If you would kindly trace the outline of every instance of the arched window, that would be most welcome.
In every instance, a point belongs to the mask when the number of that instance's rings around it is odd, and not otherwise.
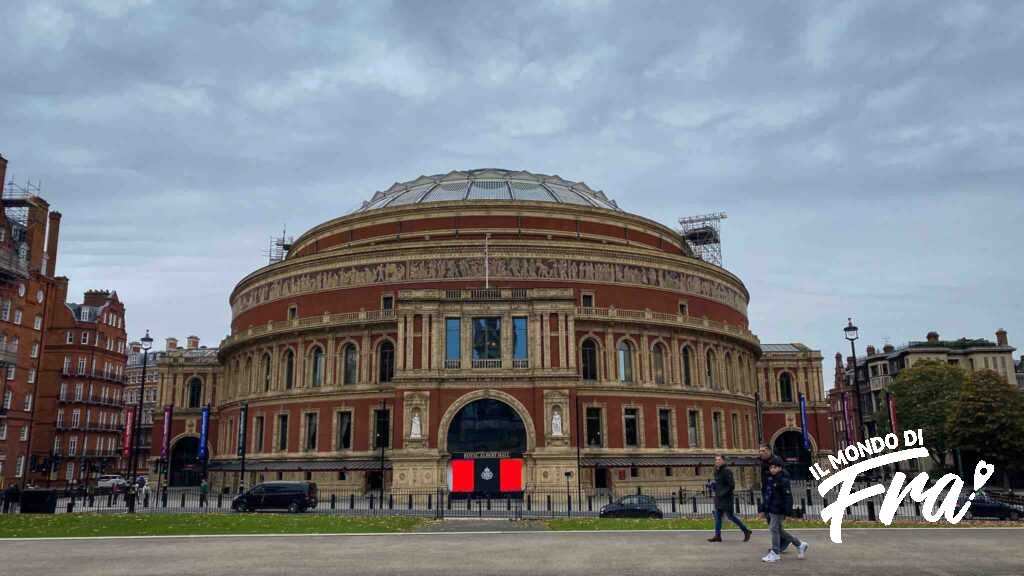
[[[343,354],[343,384],[348,385],[356,384],[358,376],[358,353],[354,344],[349,344],[344,347]]]
[[[791,377],[788,372],[783,372],[779,377],[779,395],[781,402],[790,403],[794,401],[793,396],[793,390]]]
[[[598,380],[598,349],[597,344],[593,339],[587,338],[583,343],[581,347],[581,374],[583,380],[590,380],[594,381]]]
[[[188,395],[187,404],[188,408],[200,408],[202,403],[202,381],[198,378],[192,378],[189,382],[187,391]]]
[[[265,353],[261,359],[261,370],[263,377],[263,392],[269,392],[271,388],[271,360],[270,355]]]
[[[382,383],[390,382],[394,376],[394,368],[395,356],[394,345],[389,341],[385,341],[380,345],[378,354],[379,382]]]
[[[724,367],[724,373],[723,384],[726,390],[734,391],[734,384],[732,380],[732,358],[731,354],[727,352],[725,356]]]
[[[718,383],[715,378],[716,374],[715,362],[716,360],[714,350],[708,349],[706,355],[706,375],[707,387],[713,389],[718,389]]]
[[[652,357],[653,379],[656,384],[665,384],[665,372],[664,347],[659,343],[652,348]]]
[[[293,350],[289,349],[285,352],[284,373],[285,388],[290,389],[294,388],[295,355]]]
[[[324,367],[324,354],[323,349],[318,346],[315,346],[310,355],[311,364],[310,373],[310,387],[319,387],[323,385]]]
[[[618,347],[618,378],[620,382],[634,382],[633,367],[633,348],[630,342],[623,340]]]
[[[245,389],[247,394],[255,393],[255,382],[253,377],[252,364],[252,358],[248,357],[245,366],[245,371],[244,375],[245,381]]]
[[[693,386],[692,359],[691,350],[689,346],[684,346],[682,349],[682,362],[683,384],[688,387]]]

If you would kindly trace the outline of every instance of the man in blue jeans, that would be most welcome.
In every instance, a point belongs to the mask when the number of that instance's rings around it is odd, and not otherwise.
[[[715,509],[714,513],[715,523],[715,535],[707,541],[712,542],[721,542],[722,517],[726,517],[738,527],[744,534],[744,542],[749,541],[752,532],[745,525],[734,513],[734,505],[735,499],[734,495],[735,483],[732,472],[727,467],[723,455],[719,454],[715,456],[715,477],[714,481]]]

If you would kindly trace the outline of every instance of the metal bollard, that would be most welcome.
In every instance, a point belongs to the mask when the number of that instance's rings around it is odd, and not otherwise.
[[[692,498],[692,510],[693,514],[697,514],[698,511],[697,498],[698,497],[694,496]]]
[[[874,503],[872,500],[867,501],[867,505],[868,521],[876,521],[876,517]]]
[[[593,511],[593,497],[592,495],[588,495],[588,511]]]
[[[408,496],[408,504],[407,509],[412,511],[413,507],[413,495],[410,493]]]
[[[547,497],[546,501],[547,503],[547,511],[551,511],[552,507],[551,506],[551,496],[550,493]]]
[[[388,503],[388,509],[390,510],[394,508],[394,498],[393,494],[389,494]]]
[[[532,494],[528,494],[527,497],[526,508],[527,512],[532,510]]]
[[[181,508],[185,508],[186,504],[186,494],[183,492],[181,495],[180,504]]]
[[[428,494],[427,497],[427,510],[432,510],[432,504],[433,494]]]
[[[108,494],[107,507],[112,507],[113,505],[113,499],[114,495],[111,493],[112,494]]]
[[[71,513],[74,511],[75,503],[75,498],[72,496],[68,502],[67,505],[67,513]]]
[[[671,511],[674,515],[677,511],[677,500],[676,498],[672,498],[671,503]]]
[[[144,492],[143,503],[143,507],[148,509],[149,505],[149,494],[147,491],[145,494]]]
[[[349,509],[352,510],[354,509],[355,501],[354,503],[355,496],[354,494],[350,494],[349,501]]]
[[[223,504],[223,492],[219,492],[218,494],[217,501],[217,507],[218,509],[222,508]]]
[[[369,503],[369,509],[372,510],[374,509],[375,495],[371,493]]]
[[[90,494],[89,498],[89,502],[88,506],[91,508],[95,508],[95,496]]]
[[[333,510],[336,508],[336,496],[335,494],[331,494],[330,501],[330,509]]]
[[[161,498],[162,502],[162,506],[163,508],[167,508],[168,502],[168,494],[167,489],[163,490]]]

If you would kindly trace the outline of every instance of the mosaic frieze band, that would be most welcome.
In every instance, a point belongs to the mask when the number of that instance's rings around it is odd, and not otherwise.
[[[564,258],[518,257],[493,256],[490,260],[490,275],[492,279],[522,280],[527,279],[610,283],[657,288],[705,297],[727,305],[746,315],[747,304],[743,295],[731,286],[699,275],[651,266],[606,262],[583,261]],[[425,259],[362,265],[342,266],[333,269],[305,272],[273,279],[240,292],[231,304],[234,317],[256,306],[279,299],[331,290],[367,286],[384,283],[482,279],[484,275],[483,258],[453,258]]]

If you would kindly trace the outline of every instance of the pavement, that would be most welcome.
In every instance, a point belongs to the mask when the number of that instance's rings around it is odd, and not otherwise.
[[[769,565],[758,560],[768,551],[768,531],[757,529],[750,543],[743,543],[735,531],[727,532],[723,544],[707,544],[708,533],[683,531],[581,532],[440,532],[379,535],[180,537],[0,541],[0,574],[26,576],[62,574],[115,576],[166,575],[348,575],[484,576],[491,575],[667,575],[754,574],[817,575],[881,574],[976,575],[995,576],[1024,574],[1024,529],[849,529],[843,530],[844,544],[831,544],[826,530],[792,530],[810,544],[807,560],[797,560],[795,551],[787,552],[779,564]]]

